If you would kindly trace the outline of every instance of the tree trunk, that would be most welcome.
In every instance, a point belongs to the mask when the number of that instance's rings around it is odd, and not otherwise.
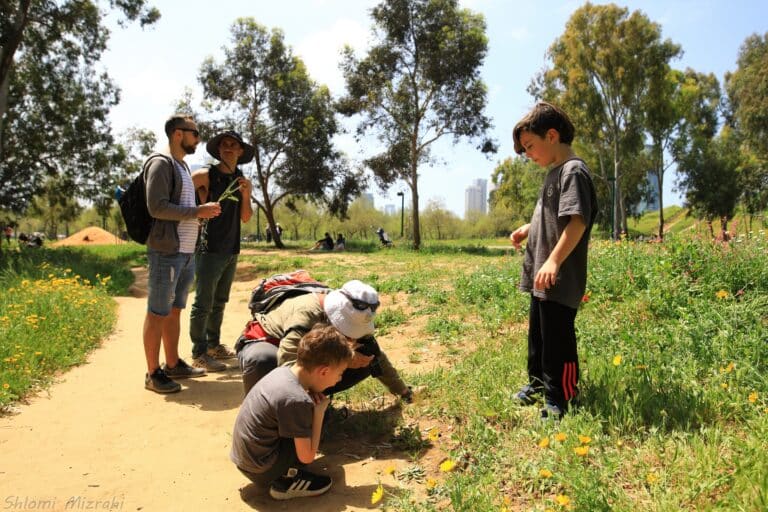
[[[663,242],[664,234],[664,221],[663,198],[663,177],[664,173],[663,150],[660,146],[657,150],[658,151],[657,170],[657,177],[659,192],[658,200],[659,208],[659,218],[658,239]]]
[[[417,133],[415,130],[411,142],[410,180],[409,184],[412,192],[412,197],[413,247],[417,252],[420,248],[421,238],[420,228],[419,213],[418,178],[418,168],[417,139]]]
[[[618,134],[615,130],[613,147],[614,151],[614,177],[613,188],[614,186],[613,195],[613,224],[612,228],[614,241],[620,239],[620,214],[620,188],[619,177]]]
[[[3,34],[3,44],[0,48],[0,158],[2,158],[3,153],[4,142],[2,137],[3,129],[8,107],[8,99],[10,79],[14,56],[22,40],[25,27],[27,26],[29,20],[28,16],[31,0],[21,0],[15,14],[15,18],[12,23],[8,34]]]

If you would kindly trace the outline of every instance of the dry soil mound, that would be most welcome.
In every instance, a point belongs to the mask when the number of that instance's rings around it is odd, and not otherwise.
[[[100,245],[121,244],[125,242],[117,236],[98,227],[91,226],[76,233],[65,239],[56,242],[52,244],[53,247],[64,246],[87,245]]]

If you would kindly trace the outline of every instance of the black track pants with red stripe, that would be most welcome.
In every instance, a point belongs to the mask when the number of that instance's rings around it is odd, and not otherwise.
[[[532,296],[529,315],[528,354],[528,372],[531,386],[538,389],[543,388],[546,401],[566,410],[568,402],[578,394],[579,369],[575,328],[575,319],[577,310],[552,301],[542,300]]]

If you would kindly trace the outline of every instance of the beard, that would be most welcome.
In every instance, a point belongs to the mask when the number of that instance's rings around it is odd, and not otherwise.
[[[182,142],[181,146],[187,155],[195,154],[197,143],[190,145],[191,144],[186,144]]]

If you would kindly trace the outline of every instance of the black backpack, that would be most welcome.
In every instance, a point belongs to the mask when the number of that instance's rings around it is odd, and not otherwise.
[[[142,170],[129,185],[126,190],[121,193],[118,199],[118,203],[125,223],[127,232],[131,239],[141,244],[145,244],[149,236],[154,220],[151,216],[147,207],[145,174],[150,162],[156,158],[165,158],[171,166],[172,174],[172,180],[175,180],[176,173],[170,158],[159,153],[152,153],[144,163]]]

